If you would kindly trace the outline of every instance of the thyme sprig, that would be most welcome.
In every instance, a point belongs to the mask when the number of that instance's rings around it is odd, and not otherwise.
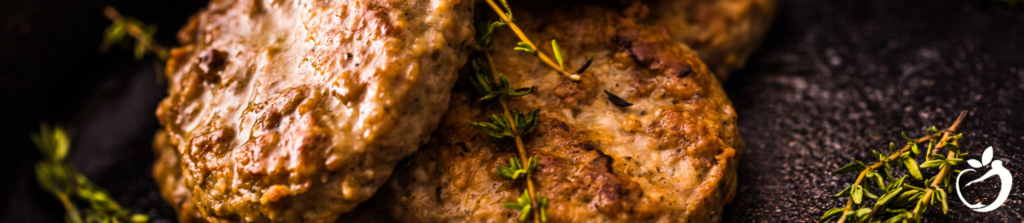
[[[593,53],[587,60],[581,68],[575,72],[570,72],[565,69],[563,63],[563,52],[557,44],[556,40],[552,40],[552,48],[558,64],[551,60],[545,53],[538,51],[536,46],[521,30],[516,24],[506,0],[499,0],[505,8],[503,9],[496,4],[494,0],[485,0],[500,17],[500,21],[492,23],[485,33],[492,33],[494,28],[506,25],[514,32],[521,41],[514,49],[518,51],[523,51],[535,55],[543,62],[560,74],[567,77],[573,81],[581,81],[580,73],[583,73],[593,60]],[[493,39],[485,39],[484,44],[493,44]]]
[[[963,134],[957,134],[969,113],[965,110],[945,132],[933,127],[926,129],[926,136],[913,140],[904,133],[903,137],[908,143],[899,151],[893,142],[889,144],[890,155],[886,156],[876,151],[872,151],[880,161],[869,165],[855,159],[849,164],[836,170],[833,174],[860,172],[855,182],[833,197],[850,197],[845,207],[828,209],[818,222],[829,222],[838,219],[838,223],[851,222],[879,222],[883,219],[874,219],[875,215],[888,216],[883,222],[920,222],[924,212],[934,203],[940,203],[944,214],[948,212],[947,193],[943,188],[948,188],[953,166],[963,162],[962,157],[967,153],[961,153],[957,143]],[[892,174],[893,168],[890,163],[896,161],[896,169],[903,165],[912,178],[919,181],[924,180],[919,168],[941,168],[940,173],[924,181],[927,185],[920,187],[911,185],[906,175],[897,179]],[[914,157],[922,153],[917,145],[928,141],[926,162],[918,165]],[[869,191],[870,183],[863,185],[865,178],[875,183],[877,189],[883,192],[881,196],[876,196]],[[931,154],[934,149],[942,148],[949,151],[947,156]],[[875,200],[874,204],[868,206],[868,199]],[[909,205],[915,206],[908,212]],[[887,184],[886,179],[892,181]]]
[[[139,20],[131,17],[122,16],[114,7],[106,6],[103,11],[104,15],[113,22],[109,25],[104,33],[104,40],[100,47],[102,51],[108,50],[110,46],[117,44],[124,46],[130,44],[127,38],[123,38],[127,35],[135,40],[133,53],[136,60],[141,60],[147,52],[152,52],[161,60],[166,60],[169,55],[168,49],[155,41],[153,37],[157,30],[157,26],[154,24],[147,25]]]
[[[70,143],[64,130],[58,126],[52,128],[46,124],[42,124],[39,133],[33,134],[31,138],[44,158],[35,165],[37,181],[44,190],[53,195],[61,202],[67,212],[66,221],[74,223],[113,222],[149,222],[149,216],[142,214],[134,214],[130,215],[109,196],[105,190],[89,181],[86,177],[64,162],[66,156],[69,150]]]
[[[531,177],[537,167],[539,159],[536,155],[528,158],[522,136],[536,129],[540,113],[539,109],[526,113],[510,109],[506,100],[512,97],[520,97],[534,93],[533,87],[521,88],[514,88],[510,80],[501,73],[496,71],[490,52],[495,46],[493,35],[496,28],[507,25],[514,31],[521,41],[514,50],[527,52],[539,57],[542,61],[560,74],[568,77],[575,82],[580,80],[580,73],[584,72],[592,63],[594,54],[589,57],[582,67],[573,73],[565,72],[563,53],[556,40],[552,40],[552,46],[558,63],[557,65],[542,52],[537,51],[535,46],[522,32],[515,24],[512,12],[505,0],[499,0],[504,7],[504,11],[492,0],[486,0],[502,19],[495,22],[478,22],[477,44],[474,48],[482,55],[472,61],[474,74],[468,77],[474,90],[481,95],[478,101],[496,101],[502,106],[502,114],[493,114],[488,122],[474,122],[469,125],[494,138],[513,137],[519,157],[510,157],[508,166],[498,165],[496,175],[515,181],[523,178],[526,184],[526,188],[515,202],[502,202],[503,207],[520,211],[519,220],[524,222],[532,215],[535,222],[547,222],[546,212],[548,201],[547,197],[537,195],[534,181]]]
[[[514,110],[510,110],[507,105],[506,98],[523,96],[532,93],[532,88],[520,88],[512,91],[511,82],[501,74],[493,71],[489,64],[486,69],[480,59],[475,59],[474,66],[475,76],[470,78],[471,85],[482,96],[479,100],[487,100],[492,99],[498,101],[502,108],[504,114],[495,114],[491,116],[489,122],[474,122],[469,125],[495,138],[514,137],[520,159],[510,158],[509,167],[500,166],[497,175],[514,180],[524,178],[527,184],[527,189],[516,203],[502,203],[505,207],[521,211],[519,220],[524,221],[531,213],[535,213],[535,222],[546,221],[546,215],[547,199],[543,197],[539,199],[543,202],[538,202],[533,181],[530,177],[536,166],[537,158],[528,158],[521,136],[534,130],[539,120],[539,109],[528,113],[524,113]],[[482,51],[490,64],[489,51]],[[487,74],[491,74],[493,81],[488,81],[484,78]],[[521,164],[518,160],[528,160],[528,165]]]
[[[522,135],[535,130],[538,121],[539,109],[526,114],[521,112],[508,109],[506,98],[516,96],[509,94],[499,94],[487,99],[498,88],[487,92],[485,86],[489,82],[471,81],[475,89],[485,89],[481,94],[485,96],[481,100],[494,98],[502,105],[503,115],[495,114],[490,117],[490,122],[478,122],[470,123],[471,126],[495,138],[514,137],[520,158],[511,158],[508,168],[499,165],[497,175],[514,180],[524,178],[527,184],[527,189],[514,206],[507,203],[503,203],[505,207],[521,211],[519,220],[524,221],[531,211],[536,214],[535,222],[546,221],[546,198],[540,198],[545,202],[541,203],[532,198],[537,198],[533,181],[530,177],[536,166],[537,158],[527,158],[526,150],[522,141]],[[489,83],[504,83],[506,87],[511,85],[507,79],[500,75],[494,75],[494,81]],[[521,164],[518,160],[528,160],[528,166]],[[481,69],[477,69],[476,75],[482,75]],[[511,87],[503,88],[501,89],[510,89]],[[533,92],[529,90],[526,94]]]

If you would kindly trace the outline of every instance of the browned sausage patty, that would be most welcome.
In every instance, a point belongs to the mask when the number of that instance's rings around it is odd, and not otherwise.
[[[528,154],[541,158],[534,178],[538,195],[550,198],[547,214],[549,222],[720,222],[723,208],[735,195],[737,167],[742,146],[736,126],[736,115],[718,80],[691,49],[673,39],[664,27],[639,24],[636,14],[608,7],[590,5],[568,6],[555,10],[519,10],[513,5],[515,15],[527,34],[546,52],[550,52],[550,39],[557,39],[569,59],[566,66],[578,68],[590,53],[596,53],[594,64],[584,75],[582,82],[572,82],[561,76],[529,54],[511,49],[519,40],[504,27],[496,35],[496,49],[491,53],[496,70],[511,78],[514,87],[536,87],[533,94],[508,100],[510,108],[525,111],[540,109],[540,123],[536,131],[523,137]],[[402,222],[514,222],[520,212],[502,207],[501,202],[514,201],[524,190],[526,184],[503,178],[495,174],[498,165],[508,165],[509,157],[517,156],[514,140],[493,138],[469,126],[502,111],[497,103],[477,100],[480,96],[472,91],[463,77],[452,93],[450,109],[428,144],[411,157],[409,167],[399,167],[378,194],[380,207]],[[611,102],[605,91],[621,97],[634,105],[619,106]]]
[[[160,105],[156,115],[167,132],[167,144],[176,149],[176,154],[161,155],[155,177],[161,180],[165,196],[175,205],[190,204],[209,221],[286,222],[330,222],[372,196],[388,177],[398,161],[416,151],[436,127],[447,107],[450,91],[472,45],[472,1],[448,0],[332,0],[312,1],[290,0],[218,0],[195,15],[178,36],[182,46],[174,49],[168,64],[169,95]],[[170,169],[172,157],[180,159],[182,180],[169,180],[177,171]],[[179,211],[191,208],[179,206]]]
[[[760,44],[764,38],[773,20],[776,10],[777,0],[643,0],[647,5],[646,9],[636,9],[640,12],[649,11],[645,21],[649,23],[667,28],[672,39],[685,43],[699,53],[701,59],[706,62],[721,79],[726,79],[730,73],[743,67],[747,59]]]

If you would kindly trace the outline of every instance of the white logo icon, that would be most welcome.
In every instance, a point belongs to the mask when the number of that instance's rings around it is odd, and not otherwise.
[[[967,160],[967,162],[971,167],[980,168],[991,163],[991,170],[986,173],[980,178],[966,184],[965,187],[969,186],[974,183],[979,182],[994,176],[999,176],[1001,188],[997,197],[993,203],[986,206],[980,203],[976,204],[972,204],[966,201],[960,191],[959,183],[959,179],[964,173],[976,171],[973,169],[968,169],[964,170],[958,175],[956,183],[957,192],[962,202],[968,207],[977,212],[988,212],[999,208],[1007,199],[1010,194],[1010,191],[1012,187],[1012,174],[1006,169],[1005,169],[1001,160],[997,160],[993,161],[993,149],[990,145],[983,153],[981,162],[974,159]]]

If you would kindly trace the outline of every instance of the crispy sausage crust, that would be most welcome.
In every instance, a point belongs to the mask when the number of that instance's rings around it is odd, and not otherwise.
[[[711,66],[720,79],[726,80],[730,73],[743,67],[748,57],[759,47],[774,19],[778,2],[777,0],[645,0],[647,8],[642,4],[636,4],[632,6],[635,13],[649,13],[645,21],[652,24],[667,27],[672,39],[686,44],[700,54],[700,58]]]
[[[523,28],[533,40],[557,40],[569,59],[566,67],[577,68],[592,51],[597,55],[593,66],[584,74],[582,82],[572,82],[558,75],[535,58],[512,48],[518,41],[511,32],[500,30],[496,35],[496,48],[491,55],[498,70],[510,78],[515,87],[535,86],[535,94],[509,100],[509,107],[523,111],[541,110],[541,119],[536,131],[523,137],[529,154],[540,158],[536,180],[537,194],[551,199],[547,212],[549,222],[719,222],[724,205],[734,197],[736,185],[736,171],[742,144],[736,128],[736,116],[717,79],[692,50],[669,37],[666,28],[636,24],[637,18],[613,9],[590,5],[552,11],[515,11],[519,24],[530,24]],[[500,112],[500,106],[493,102],[479,102],[463,77],[451,96],[451,108],[428,144],[410,158],[409,168],[399,167],[378,196],[382,208],[402,222],[513,222],[519,212],[502,207],[501,201],[514,201],[524,189],[524,183],[505,179],[495,174],[498,165],[508,165],[508,157],[517,156],[513,140],[490,137],[469,126],[471,122],[485,121],[490,115]],[[606,90],[634,104],[628,107],[615,106],[604,94]],[[550,42],[540,42],[538,48],[550,52]]]
[[[472,45],[472,1],[448,0],[357,0],[351,1],[329,0],[226,0],[211,2],[208,9],[199,12],[179,34],[182,46],[174,49],[168,64],[169,95],[158,107],[157,116],[166,131],[167,144],[178,153],[163,155],[157,162],[156,178],[161,180],[166,196],[179,210],[191,210],[185,204],[191,205],[210,221],[281,222],[330,222],[370,197],[385,181],[398,161],[416,151],[436,127],[447,107],[450,91]],[[180,158],[182,180],[173,180],[174,170],[172,160]],[[184,199],[177,184],[190,192]]]

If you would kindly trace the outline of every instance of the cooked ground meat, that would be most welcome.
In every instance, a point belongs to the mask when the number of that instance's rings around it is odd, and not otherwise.
[[[513,7],[518,22],[543,51],[551,52],[550,39],[557,39],[567,58],[566,67],[578,68],[590,53],[597,53],[593,66],[583,74],[581,82],[573,82],[557,74],[533,56],[512,49],[519,40],[504,27],[495,34],[496,48],[491,54],[496,70],[507,75],[515,87],[536,87],[533,94],[508,100],[510,109],[525,111],[540,109],[540,123],[535,131],[523,137],[529,156],[539,156],[539,164],[534,177],[538,195],[550,198],[550,206],[546,211],[549,222],[720,222],[723,207],[735,196],[736,171],[742,146],[736,126],[736,115],[718,80],[691,49],[671,38],[664,27],[642,25],[638,14],[609,7],[582,3],[553,9]],[[469,126],[501,111],[501,106],[491,101],[479,101],[464,77],[457,83],[450,100],[451,108],[428,144],[410,158],[409,167],[399,167],[377,196],[379,207],[401,222],[514,222],[520,212],[502,207],[501,202],[515,201],[525,188],[525,182],[508,180],[495,174],[498,165],[508,165],[509,157],[518,156],[513,139],[495,139]],[[624,107],[613,103],[605,91],[633,104]]]
[[[638,7],[644,4],[634,4],[632,13],[648,14],[645,21],[652,24],[666,27],[672,39],[685,43],[699,53],[701,59],[706,62],[721,79],[726,79],[730,73],[743,67],[747,59],[763,40],[774,18],[778,0],[644,0],[648,7]]]
[[[191,198],[192,191],[185,187],[182,181],[180,158],[175,145],[170,144],[169,137],[165,131],[161,130],[156,133],[153,141],[153,145],[156,161],[153,168],[153,173],[154,179],[161,190],[161,195],[175,210],[178,214],[178,220],[183,223],[206,222],[196,208]]]
[[[447,107],[450,91],[473,43],[472,1],[448,0],[351,0],[297,1],[226,0],[211,2],[208,8],[196,14],[178,35],[182,46],[174,49],[168,64],[169,96],[162,101],[157,111],[157,117],[165,128],[167,144],[177,152],[172,154],[157,148],[162,157],[156,163],[155,178],[160,181],[166,198],[183,213],[194,208],[208,221],[283,222],[330,222],[372,196],[390,175],[397,162],[416,151],[436,127]],[[180,165],[180,173],[171,166]],[[179,173],[182,180],[173,179]]]

